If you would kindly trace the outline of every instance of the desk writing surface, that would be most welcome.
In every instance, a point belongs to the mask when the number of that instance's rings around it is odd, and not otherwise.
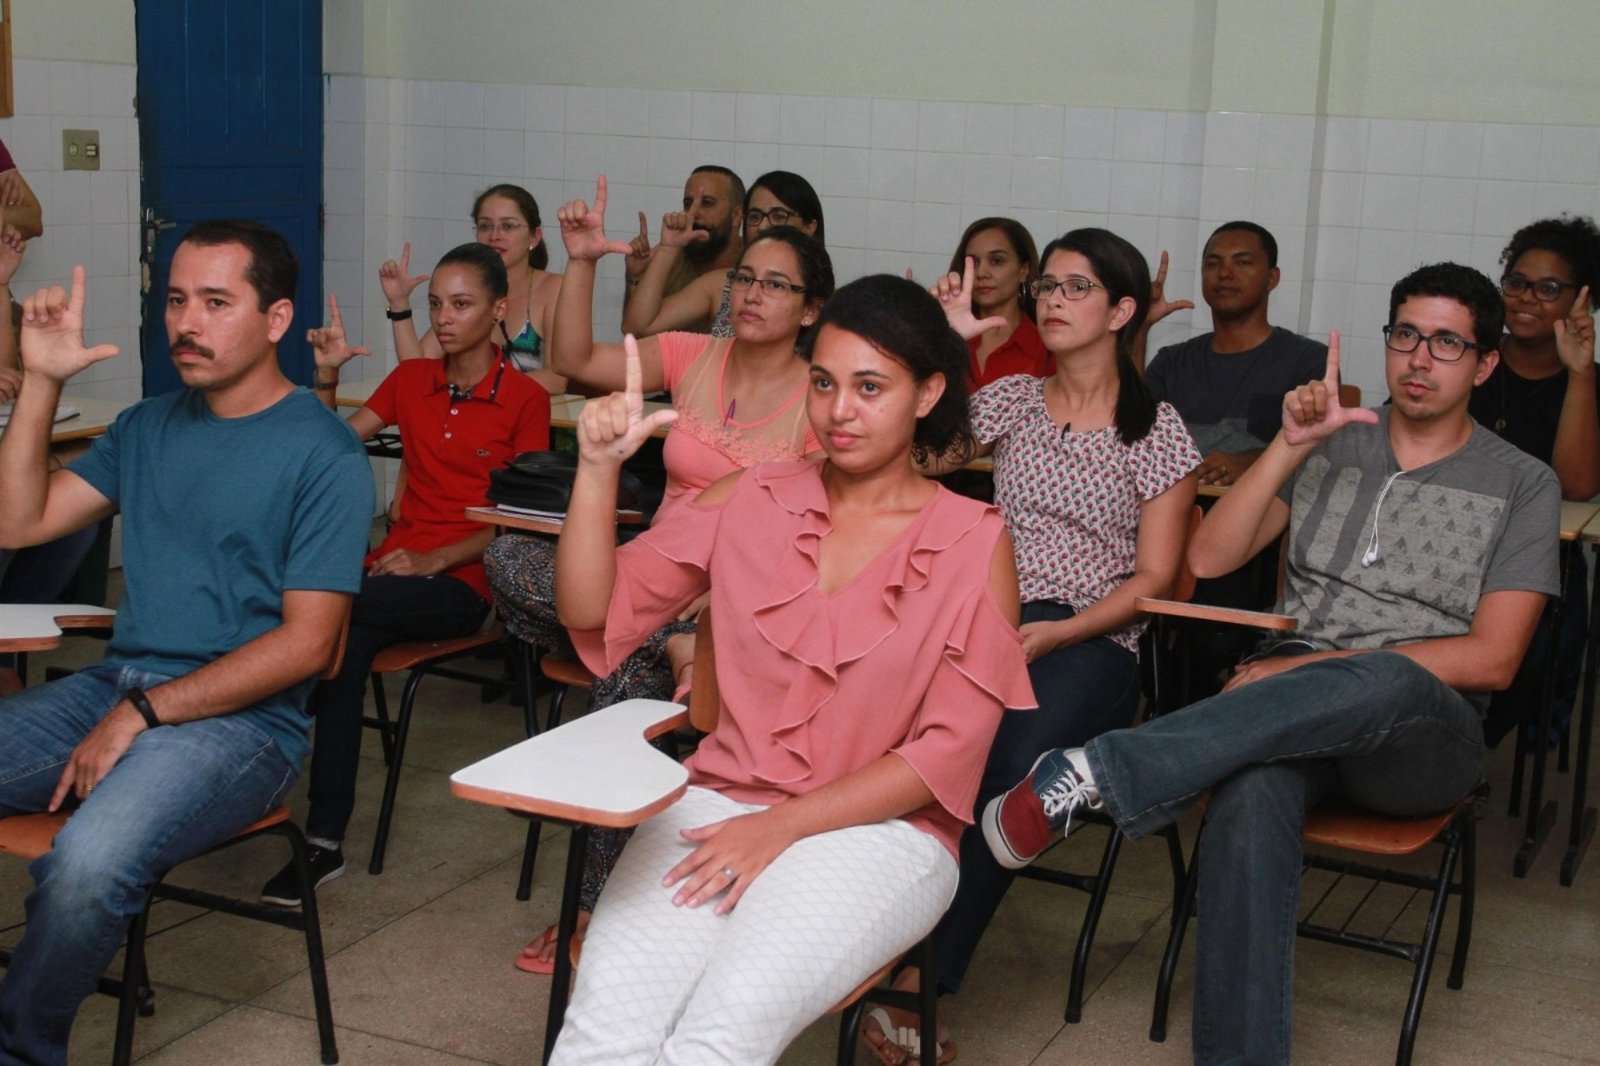
[[[638,824],[642,812],[664,809],[687,787],[687,769],[649,745],[645,738],[687,721],[687,708],[659,700],[632,699],[584,716],[505,749],[454,773],[450,779],[452,793],[462,798],[531,813],[614,826]]]
[[[123,410],[132,406],[132,402],[110,401],[84,396],[63,393],[60,403],[77,408],[80,412],[77,416],[57,423],[53,426],[50,440],[51,444],[57,444],[89,439],[103,435],[109,426]]]
[[[116,612],[111,609],[92,605],[74,604],[0,604],[0,652],[45,650],[59,645],[62,634],[62,621],[70,628],[84,628],[112,624]]]
[[[1561,504],[1560,525],[1560,536],[1563,541],[1577,540],[1580,535],[1587,541],[1593,541],[1600,538],[1600,504],[1578,501],[1563,500]]]
[[[336,390],[335,402],[337,407],[357,409],[364,406],[383,379],[379,378],[360,381],[340,382]]]

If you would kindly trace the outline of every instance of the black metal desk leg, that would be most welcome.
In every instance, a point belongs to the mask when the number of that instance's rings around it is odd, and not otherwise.
[[[1560,870],[1560,884],[1571,887],[1596,828],[1596,808],[1587,805],[1586,787],[1592,741],[1596,691],[1596,670],[1600,668],[1600,627],[1596,612],[1600,610],[1600,558],[1596,558],[1591,568],[1592,589],[1581,698],[1576,758],[1573,774],[1573,793],[1568,844]]]
[[[574,824],[571,832],[558,925],[558,936],[548,1006],[543,1057],[541,1061],[548,1063],[563,1024],[568,1001],[572,969],[570,953],[572,939],[575,933],[589,831],[588,825]]]
[[[1556,597],[1549,622],[1549,637],[1550,661],[1544,673],[1537,724],[1534,739],[1533,765],[1529,787],[1527,818],[1524,839],[1514,858],[1513,873],[1518,879],[1525,876],[1556,820],[1556,803],[1544,799],[1543,792],[1548,752],[1548,739],[1551,727],[1556,673],[1554,663],[1562,620],[1562,598]],[[1560,575],[1560,586],[1564,591],[1572,552],[1579,549],[1575,542],[1562,543]]]

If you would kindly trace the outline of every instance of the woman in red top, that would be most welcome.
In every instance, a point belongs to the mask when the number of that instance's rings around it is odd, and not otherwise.
[[[362,589],[353,604],[347,646],[339,676],[319,683],[307,708],[316,721],[306,828],[311,847],[308,857],[316,885],[343,872],[342,839],[354,806],[366,682],[376,653],[395,642],[459,637],[476,632],[488,614],[490,595],[481,557],[494,531],[465,517],[464,508],[486,503],[490,471],[520,452],[549,448],[550,395],[534,379],[517,372],[493,340],[506,313],[508,282],[502,258],[488,245],[466,244],[446,253],[429,279],[431,331],[443,350],[443,358],[403,360],[347,423],[363,441],[390,425],[399,425],[405,444],[409,480],[397,521],[377,549],[368,555]],[[330,295],[331,325],[307,332],[315,351],[317,391],[331,407],[340,365],[369,350],[347,345],[336,298]],[[289,907],[300,903],[292,865],[266,883],[262,901]]]
[[[948,270],[959,275],[968,256],[974,260],[973,316],[1005,319],[1003,324],[996,325],[968,341],[970,364],[969,392],[998,379],[1015,373],[1048,378],[1054,371],[1054,362],[1035,326],[1035,301],[1025,290],[1038,271],[1038,256],[1034,240],[1022,224],[1008,217],[985,217],[974,222],[965,230]]]

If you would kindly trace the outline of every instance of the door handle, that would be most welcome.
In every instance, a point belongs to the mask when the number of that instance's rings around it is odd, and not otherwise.
[[[141,259],[141,292],[148,295],[151,285],[151,270],[154,258],[156,242],[160,233],[176,227],[177,223],[157,217],[152,207],[145,207],[143,213],[144,244]]]

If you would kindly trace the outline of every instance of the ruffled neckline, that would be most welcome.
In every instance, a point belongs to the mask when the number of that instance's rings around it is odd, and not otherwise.
[[[934,557],[964,537],[994,509],[940,489],[895,541],[830,597],[820,591],[818,557],[821,540],[832,531],[828,502],[820,475],[820,462],[763,465],[747,473],[778,505],[800,519],[789,550],[782,553],[751,617],[763,640],[797,665],[794,689],[804,689],[805,698],[786,700],[781,717],[773,723],[771,738],[788,756],[756,769],[756,776],[776,785],[804,779],[811,771],[809,725],[819,709],[836,694],[840,668],[871,653],[901,626],[901,599],[927,586]]]

